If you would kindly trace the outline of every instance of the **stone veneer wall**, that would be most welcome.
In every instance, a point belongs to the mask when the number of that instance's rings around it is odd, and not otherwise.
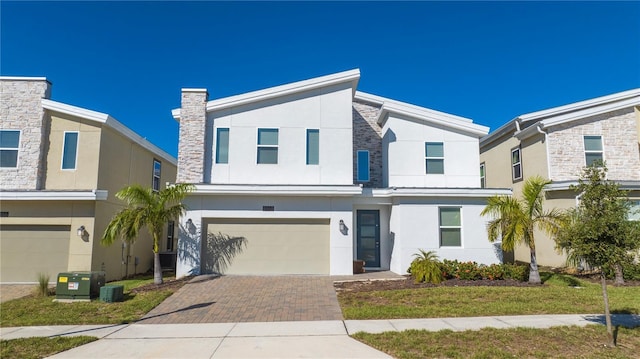
[[[205,160],[205,135],[206,113],[206,104],[208,99],[208,95],[206,89],[183,89],[181,100],[181,111],[179,131],[179,143],[178,156],[177,183],[203,183],[204,178]]]
[[[382,158],[382,128],[377,124],[376,120],[380,111],[380,107],[368,104],[357,102],[353,102],[352,106],[353,120],[353,180],[355,184],[361,184],[365,187],[382,188],[382,171],[383,167]],[[369,150],[370,159],[370,182],[357,182],[357,150]]]
[[[581,170],[585,164],[585,158],[583,136],[588,135],[601,135],[603,141],[604,159],[608,168],[608,178],[615,180],[640,180],[640,154],[634,109],[630,108],[587,118],[558,126],[549,132],[549,157],[551,172],[550,176],[553,181],[574,180],[578,179]]]
[[[41,98],[50,98],[50,83],[44,78],[6,78],[0,80],[0,129],[7,130],[21,130],[20,137],[17,168],[0,168],[0,190],[39,190],[43,188],[44,184],[46,142],[50,124],[46,119],[44,110],[41,103]]]

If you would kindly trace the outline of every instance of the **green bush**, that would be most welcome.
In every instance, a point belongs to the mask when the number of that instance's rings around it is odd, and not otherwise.
[[[507,264],[503,264],[502,267],[504,271],[504,279],[511,279],[524,282],[528,280],[529,274],[529,265]]]
[[[456,275],[458,271],[459,265],[460,263],[456,260],[452,260],[444,259],[441,264],[442,274],[444,278],[449,279],[456,278]]]
[[[492,264],[488,266],[481,266],[480,271],[481,271],[481,275],[483,279],[496,280],[500,280],[504,279],[504,269],[502,264]]]
[[[458,270],[456,274],[456,278],[463,280],[477,280],[482,279],[481,269],[479,265],[475,262],[470,261],[468,262],[461,262],[458,267]]]
[[[49,280],[50,278],[48,274],[40,273],[38,273],[38,283],[36,291],[38,296],[44,297],[49,296]]]
[[[408,271],[412,276],[416,283],[423,282],[429,282],[435,284],[441,283],[443,279],[441,265],[437,255],[432,251],[425,251],[420,248],[420,253],[414,254],[415,258],[412,262]]]
[[[640,280],[640,263],[635,263],[631,260],[622,264],[623,276],[624,280]],[[606,277],[609,279],[613,279],[615,277],[615,273],[612,267],[608,267],[604,269]]]

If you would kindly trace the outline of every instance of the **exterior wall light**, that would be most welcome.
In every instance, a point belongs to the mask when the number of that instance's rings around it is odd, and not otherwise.
[[[79,237],[83,237],[87,233],[84,225],[81,225],[77,230],[77,236]]]
[[[348,228],[342,219],[339,222],[339,228],[340,232],[344,235],[347,235],[348,233]]]

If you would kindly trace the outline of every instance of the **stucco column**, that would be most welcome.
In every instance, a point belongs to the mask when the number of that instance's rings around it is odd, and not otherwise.
[[[206,105],[208,98],[208,94],[206,89],[186,89],[182,89],[179,134],[178,164],[177,175],[177,182],[182,183],[203,183],[204,179],[205,159],[205,143]]]

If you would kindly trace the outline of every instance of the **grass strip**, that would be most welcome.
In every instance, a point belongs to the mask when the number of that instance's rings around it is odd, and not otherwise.
[[[44,337],[39,337],[23,338],[8,340],[0,340],[0,358],[7,359],[35,359],[44,358],[97,340],[99,338],[88,336],[75,336],[73,337],[56,337],[52,338]]]

